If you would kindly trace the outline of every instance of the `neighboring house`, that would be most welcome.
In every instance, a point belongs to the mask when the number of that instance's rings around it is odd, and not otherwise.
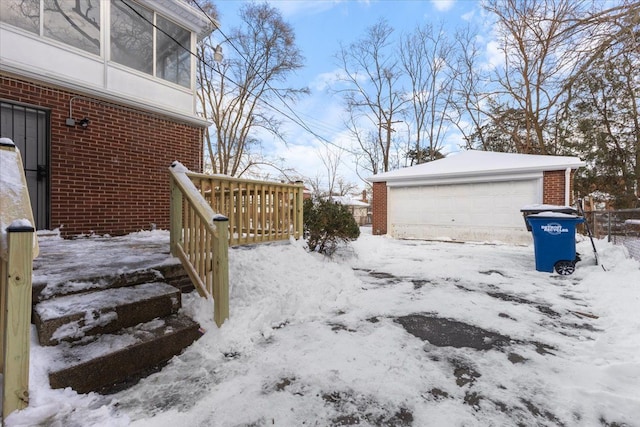
[[[169,194],[168,169],[172,161],[178,160],[194,171],[202,170],[203,129],[209,124],[196,115],[195,79],[196,59],[190,52],[195,52],[198,38],[209,34],[215,28],[204,14],[181,0],[0,0],[0,137],[11,138],[22,152],[37,229],[60,228],[65,236],[84,233],[123,234],[142,229],[169,227]]]
[[[573,172],[585,164],[579,158],[476,151],[465,151],[439,160],[376,175],[368,180],[373,183],[373,207],[372,232],[377,235],[388,234],[397,238],[432,239],[450,239],[458,241],[499,241],[507,243],[529,243],[532,239],[526,229],[520,209],[528,204],[571,205],[571,185]]]
[[[360,226],[366,225],[370,223],[369,214],[369,209],[370,205],[366,201],[360,200],[350,196],[331,196],[331,198],[334,202],[339,203],[347,207],[347,208],[354,218],[357,224]]]

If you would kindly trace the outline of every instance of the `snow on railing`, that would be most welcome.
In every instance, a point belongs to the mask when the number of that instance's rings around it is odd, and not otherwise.
[[[0,329],[0,372],[2,376],[2,421],[16,410],[24,409],[29,403],[29,374],[32,283],[32,260],[38,253],[37,239],[33,225],[33,216],[20,152],[12,141],[6,138],[0,138]]]
[[[216,214],[187,176],[188,169],[176,161],[170,166],[171,204],[170,246],[172,255],[178,257],[201,296],[213,300],[214,306],[214,320],[220,327],[229,316],[228,250],[229,243],[227,219],[224,215]]]

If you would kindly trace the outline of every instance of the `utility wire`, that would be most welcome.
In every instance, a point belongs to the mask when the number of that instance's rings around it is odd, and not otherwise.
[[[333,142],[316,132],[299,116],[279,93],[279,92],[270,85],[253,66],[252,64],[231,41],[215,22],[203,9],[200,5],[197,0],[191,0],[196,6],[207,18],[210,22],[222,35],[224,39],[253,70],[262,80],[265,84],[280,100],[283,104],[291,113],[291,115],[283,111],[267,101],[257,96],[250,91],[247,92],[255,97],[261,103],[282,115],[296,124],[316,138],[322,143],[327,144],[357,157],[357,153]],[[198,61],[216,73],[223,75],[219,70],[197,54],[185,46],[173,36],[155,24],[137,10],[125,0],[120,1],[140,18],[152,26],[174,42]],[[244,87],[228,76],[224,76],[227,80],[239,88]],[[357,175],[357,172],[352,167],[341,160],[342,164]],[[319,122],[327,129],[331,131],[330,127],[326,124]]]
[[[322,142],[329,144],[339,149],[354,155],[357,154],[338,145],[314,131],[293,109],[276,89],[271,86],[253,66],[253,65],[236,46],[232,43],[230,39],[220,28],[216,26],[217,30],[229,44],[237,53],[252,69],[262,80],[267,87],[277,96],[285,107],[290,111],[291,115],[287,114],[264,100],[259,100],[263,103],[294,122]],[[215,26],[215,22],[199,4],[198,0],[191,0],[195,5],[207,18]],[[231,82],[233,83],[240,87],[236,82]]]

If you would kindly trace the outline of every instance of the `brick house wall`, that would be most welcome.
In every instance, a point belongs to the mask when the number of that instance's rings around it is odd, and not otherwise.
[[[154,224],[161,229],[169,229],[169,188],[168,169],[172,161],[178,160],[191,170],[202,171],[202,128],[99,99],[91,96],[0,74],[0,98],[50,110],[50,228],[60,227],[64,237],[88,233],[119,235],[150,228]],[[76,120],[88,117],[91,121],[87,128],[66,126],[65,121],[69,114],[70,100],[77,96],[72,102],[73,115]]]
[[[387,235],[387,187],[386,182],[373,182],[372,209],[372,235]]]
[[[372,212],[372,235],[383,235],[387,234],[387,189],[386,182],[373,182],[373,189]],[[565,205],[565,170],[547,171],[543,172],[543,204]],[[575,171],[571,170],[570,193],[571,195],[573,178]]]

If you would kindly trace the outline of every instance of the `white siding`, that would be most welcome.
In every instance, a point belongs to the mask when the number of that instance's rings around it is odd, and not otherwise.
[[[42,38],[16,32],[0,27],[0,56],[4,65],[9,65],[18,70],[34,74],[65,79],[79,86],[98,88],[104,86],[104,61],[98,56],[82,53],[55,41],[44,42]]]
[[[48,37],[38,35],[0,21],[0,70],[6,72],[47,83],[107,100],[150,111],[202,125],[207,123],[196,115],[194,86],[186,87],[123,66],[109,60],[110,34],[110,2],[100,2],[101,54],[94,54]],[[204,19],[198,13],[188,12],[180,1],[173,0],[153,1],[146,3],[156,6],[167,13],[171,19],[189,16],[199,19]],[[195,59],[190,56],[191,68],[191,78],[195,81]],[[202,30],[195,22],[188,22],[187,28],[192,31],[198,28]],[[191,48],[195,49],[195,34],[191,33]]]
[[[388,231],[391,236],[398,238],[435,239],[450,239],[464,241],[499,241],[507,243],[530,243],[531,238],[526,229],[520,209],[522,206],[542,202],[542,179],[529,179],[497,182],[405,187],[392,187],[388,189]]]

